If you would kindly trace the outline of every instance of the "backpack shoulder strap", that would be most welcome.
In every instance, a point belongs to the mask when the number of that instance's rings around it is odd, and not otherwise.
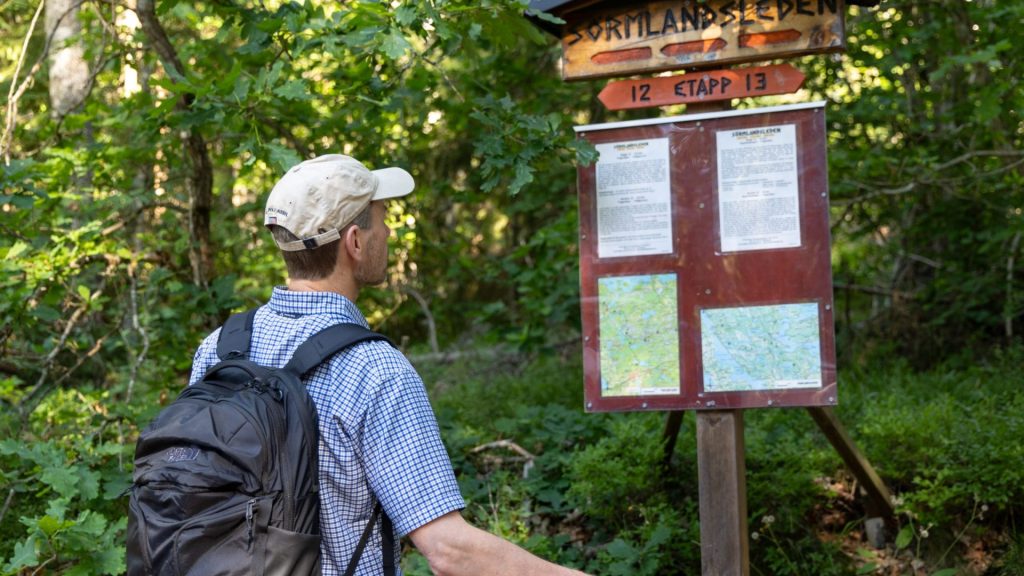
[[[285,369],[291,371],[301,377],[334,354],[359,342],[377,340],[385,341],[394,346],[388,338],[372,331],[357,324],[349,323],[341,323],[329,327],[315,334],[297,348]]]
[[[231,358],[247,358],[249,350],[254,318],[257,308],[248,311],[235,314],[230,317],[222,327],[218,338],[217,349],[218,356],[222,361]]]

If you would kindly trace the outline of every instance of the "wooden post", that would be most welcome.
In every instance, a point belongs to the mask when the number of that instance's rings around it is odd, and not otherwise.
[[[697,428],[699,508],[702,576],[749,576],[749,552],[747,518],[743,413],[738,410],[725,411],[701,411],[696,414]]]
[[[894,509],[890,493],[866,457],[860,452],[832,409],[827,407],[809,407],[808,412],[844,461],[846,465],[854,475],[867,497],[866,507],[868,518],[866,524],[867,539],[877,548],[883,548],[885,541],[885,524],[895,527]]]
[[[673,411],[668,413],[666,424],[663,434],[664,452],[663,467],[667,469],[670,465],[672,456],[674,452],[684,415],[684,411]]]
[[[746,489],[745,450],[743,412],[739,410],[724,411],[697,411],[696,416],[698,464],[699,510],[702,576],[750,576]],[[731,100],[686,105],[686,113],[704,113],[731,109]]]

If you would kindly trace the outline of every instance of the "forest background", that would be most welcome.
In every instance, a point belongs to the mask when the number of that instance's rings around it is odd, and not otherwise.
[[[351,152],[372,166],[402,165],[417,177],[417,191],[391,211],[393,268],[388,285],[365,293],[360,303],[373,326],[402,344],[424,376],[474,522],[549,558],[599,574],[696,574],[700,565],[694,437],[685,425],[671,463],[662,462],[662,414],[586,414],[582,411],[575,166],[595,160],[593,150],[575,140],[572,125],[654,116],[655,110],[609,114],[595,98],[605,82],[564,83],[558,78],[558,43],[523,17],[527,6],[515,0],[434,0],[430,2],[0,0],[0,94],[5,95],[0,156],[0,574],[121,574],[126,498],[137,431],[185,385],[194,346],[231,312],[261,303],[285,275],[261,222],[261,206],[275,178],[295,161],[328,152]],[[802,410],[757,410],[747,414],[747,456],[752,568],[755,574],[1024,574],[1024,426],[1021,241],[1024,230],[1024,88],[1024,3],[993,0],[887,0],[875,9],[849,8],[846,54],[796,59],[808,82],[796,96],[733,102],[736,108],[826,100],[840,401],[837,413],[894,493],[899,518],[885,549],[874,549],[863,538],[864,506],[837,456]],[[403,561],[408,574],[427,573],[423,559],[410,549]]]

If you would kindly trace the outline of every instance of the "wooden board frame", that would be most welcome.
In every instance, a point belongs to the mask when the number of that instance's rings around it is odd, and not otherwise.
[[[561,28],[562,74],[564,81],[616,77],[671,70],[718,67],[728,64],[763,61],[820,53],[845,51],[845,0],[679,0],[672,1],[622,2],[599,2],[594,5],[560,14],[567,22]]]
[[[584,341],[584,386],[587,411],[625,411],[703,409],[725,410],[743,408],[799,406],[828,406],[837,404],[829,210],[824,102],[576,127],[577,135],[595,144],[669,138],[672,235],[672,250],[669,254],[599,258],[596,201],[596,164],[579,168],[581,309]],[[818,308],[821,376],[821,387],[747,391],[707,392],[703,385],[700,313],[704,309],[814,302]],[[772,126],[793,125],[796,131],[801,244],[793,248],[722,253],[718,230],[716,132]],[[600,378],[600,331],[598,284],[599,278],[651,274],[676,274],[680,380],[678,393],[656,395],[602,396]]]

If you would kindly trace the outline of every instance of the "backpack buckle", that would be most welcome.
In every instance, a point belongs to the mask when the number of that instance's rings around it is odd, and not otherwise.
[[[255,377],[247,382],[248,387],[254,390],[258,393],[263,393],[267,391],[268,387],[267,383],[259,377]]]
[[[267,387],[268,390],[276,401],[281,402],[284,397],[284,391],[276,380],[272,380]]]

